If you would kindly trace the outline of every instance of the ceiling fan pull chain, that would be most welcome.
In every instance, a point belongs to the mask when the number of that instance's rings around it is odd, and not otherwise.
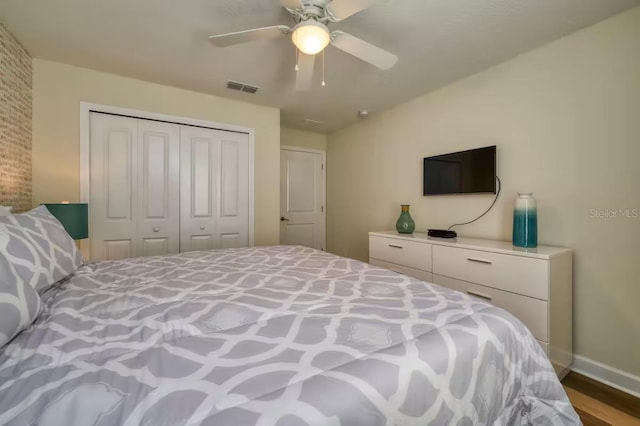
[[[321,85],[324,87],[326,85],[325,82],[325,50],[323,50],[322,53],[322,81]]]
[[[294,70],[297,71],[295,72],[299,71],[299,64],[298,66],[299,60],[299,50],[295,44],[295,39],[294,41],[295,51],[296,57]],[[291,36],[297,39],[297,35],[295,33]]]

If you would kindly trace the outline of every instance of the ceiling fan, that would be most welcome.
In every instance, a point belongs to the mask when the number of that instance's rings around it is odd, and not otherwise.
[[[338,30],[330,32],[327,25],[343,20],[358,12],[370,6],[378,0],[280,0],[281,5],[293,16],[296,25],[292,28],[285,25],[278,25],[235,32],[210,36],[209,40],[216,46],[223,47],[259,40],[279,38],[290,35],[293,43],[298,48],[299,52],[296,70],[296,90],[308,90],[311,86],[316,53],[321,53],[330,42],[335,47],[383,70],[393,67],[398,60],[397,56],[345,32]]]

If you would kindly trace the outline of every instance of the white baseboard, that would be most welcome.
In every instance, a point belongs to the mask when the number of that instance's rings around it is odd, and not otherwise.
[[[598,362],[578,355],[574,355],[574,361],[571,369],[576,372],[612,387],[637,397],[640,398],[640,377],[604,364]]]

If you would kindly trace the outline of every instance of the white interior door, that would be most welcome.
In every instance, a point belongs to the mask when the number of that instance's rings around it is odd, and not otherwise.
[[[287,245],[301,245],[321,250],[325,250],[325,213],[324,209],[325,189],[325,152],[293,147],[282,147],[281,152],[281,210],[280,243]]]
[[[248,134],[188,126],[182,126],[181,131],[181,160],[180,171],[181,175],[180,226],[180,251],[201,250],[249,246],[249,174],[249,139]]]

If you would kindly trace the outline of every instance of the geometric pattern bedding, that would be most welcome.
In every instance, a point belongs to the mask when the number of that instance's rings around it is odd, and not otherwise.
[[[177,255],[109,261],[82,267],[72,278],[59,284],[38,320],[0,351],[0,424],[77,425],[448,425],[581,424],[548,361],[530,332],[508,312],[458,292],[357,261],[302,247],[278,246],[182,253]]]
[[[43,204],[27,212],[11,216],[0,217],[0,234],[6,242],[1,253],[7,257],[12,270],[0,271],[0,278],[13,279],[27,283],[40,293],[44,292],[52,285],[73,273],[82,265],[82,257],[74,241],[65,230],[62,224],[49,211]]]

